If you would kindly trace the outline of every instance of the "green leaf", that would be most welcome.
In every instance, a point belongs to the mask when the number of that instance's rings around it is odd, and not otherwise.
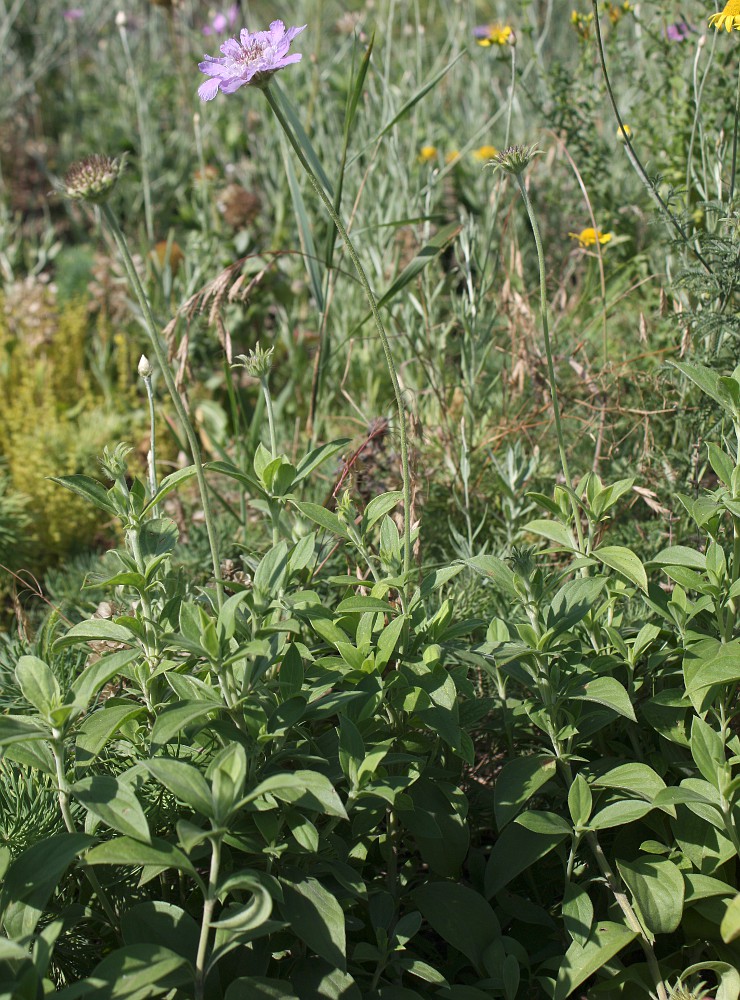
[[[163,499],[182,484],[195,476],[197,471],[194,464],[177,470],[164,478],[159,485],[155,494],[147,503],[144,507],[142,513],[146,513],[153,507],[161,503]]]
[[[217,711],[219,706],[209,701],[192,701],[190,702],[183,702],[168,707],[157,716],[151,731],[151,744],[156,747],[163,746],[180,736],[183,731],[196,722],[203,720],[203,725],[208,716]]]
[[[592,932],[594,912],[593,905],[587,892],[573,883],[567,883],[565,887],[562,908],[563,923],[566,931],[575,943],[584,948]]]
[[[719,789],[724,771],[727,767],[725,751],[720,735],[705,721],[696,715],[692,721],[690,748],[693,759],[703,777],[714,786]]]
[[[280,980],[255,976],[234,979],[228,986],[224,996],[224,1000],[243,1000],[247,997],[251,1000],[300,1000],[293,991],[292,984],[285,980]],[[319,1000],[319,994],[316,994],[317,1000]],[[320,999],[323,1000],[323,993]]]
[[[116,676],[127,666],[141,654],[135,649],[125,649],[106,655],[83,669],[71,686],[75,706],[81,711],[85,711],[95,696]]]
[[[699,364],[690,362],[669,361],[671,365],[676,368],[723,408],[728,407],[731,402],[726,389],[723,388],[720,382],[720,377],[714,370]]]
[[[702,572],[706,570],[706,558],[704,554],[686,546],[678,545],[665,548],[651,560],[652,564],[660,566],[679,566],[697,570]]]
[[[174,904],[158,900],[151,900],[136,904],[123,912],[121,919],[121,932],[125,946],[150,944],[154,942],[169,949],[195,966],[200,930],[199,926],[189,914]]]
[[[568,792],[568,807],[574,826],[579,827],[585,827],[590,817],[592,808],[592,794],[589,786],[582,774],[577,774]]]
[[[361,535],[367,531],[379,520],[395,508],[403,500],[403,493],[400,491],[391,491],[376,496],[369,501],[362,515],[362,520]]]
[[[725,962],[703,961],[686,968],[682,973],[681,980],[685,981],[694,975],[706,971],[712,972],[719,982],[719,986],[716,990],[714,1000],[737,1000],[740,995],[740,973],[736,967]]]
[[[414,810],[419,810],[425,818],[421,824],[412,831],[423,860],[436,875],[449,878],[458,878],[470,846],[470,831],[467,819],[468,803],[463,793],[454,785],[421,777],[411,787],[408,792]],[[440,832],[442,837],[425,836],[424,829],[427,821],[425,817],[430,817]],[[403,810],[399,815],[403,821],[406,814]]]
[[[605,920],[597,922],[586,945],[582,947],[574,941],[568,949],[560,965],[552,1000],[564,1000],[572,994],[575,989],[607,963],[637,936],[637,932],[630,930],[622,925]]]
[[[556,521],[540,519],[535,519],[524,526],[523,530],[527,532],[539,535],[553,542],[560,547],[571,552],[575,550],[575,545],[574,540],[570,532],[566,526]]]
[[[344,914],[339,902],[317,879],[305,875],[294,879],[281,878],[280,882],[283,888],[284,900],[280,908],[284,919],[289,922],[293,931],[311,950],[341,971],[346,971],[346,938]]]
[[[626,689],[615,678],[607,676],[597,676],[569,694],[572,699],[598,703],[611,709],[618,714],[636,723],[635,714]]]
[[[105,512],[113,515],[117,514],[116,506],[110,498],[109,493],[102,484],[87,476],[81,475],[59,477],[49,477],[52,481],[57,483],[86,500]]]
[[[720,932],[723,940],[727,945],[740,937],[740,893],[738,893],[728,904],[720,926]]]
[[[654,806],[652,803],[636,800],[621,800],[606,806],[591,819],[589,826],[592,830],[608,829],[638,821],[650,812]]]
[[[500,592],[514,599],[520,598],[515,583],[515,576],[511,568],[501,560],[494,556],[483,554],[465,560],[465,564],[482,575],[491,579]]]
[[[148,943],[122,947],[117,949],[103,959],[90,973],[87,982],[80,982],[60,991],[56,995],[64,1000],[74,1000],[78,997],[90,996],[96,1000],[136,1000],[153,995],[154,990],[158,992],[169,991],[192,980],[192,972],[183,957],[161,946]]]
[[[553,599],[547,614],[547,628],[554,630],[555,634],[561,634],[583,619],[590,611],[595,609],[597,600],[607,582],[604,577],[588,577],[568,581],[562,586]]]
[[[210,788],[199,770],[193,766],[183,761],[165,758],[156,758],[143,761],[143,765],[155,779],[171,791],[174,796],[208,818],[214,814]]]
[[[649,802],[653,800],[658,793],[667,787],[664,781],[648,764],[633,762],[616,766],[604,774],[594,779],[593,786],[599,788],[615,788],[627,791]]]
[[[490,899],[516,877],[548,853],[569,836],[571,830],[566,823],[563,829],[552,828],[546,833],[536,832],[514,822],[506,826],[494,844],[486,867],[484,884],[486,897]]]
[[[0,717],[0,747],[20,741],[46,739],[50,736],[50,732],[34,724],[33,720],[25,716],[18,716],[6,715]]]
[[[52,709],[58,706],[61,701],[61,692],[56,678],[46,663],[34,656],[20,656],[15,671],[16,680],[26,700],[32,704],[43,717],[48,717]]]
[[[338,614],[360,614],[368,612],[377,612],[389,615],[393,615],[398,613],[398,609],[392,606],[385,601],[369,596],[358,596],[347,598],[340,603],[336,609]]]
[[[75,858],[95,839],[85,834],[75,833],[61,833],[51,835],[22,852],[10,866],[4,876],[0,896],[0,913],[9,902],[25,902],[42,909],[66,870]]]
[[[127,784],[119,779],[109,775],[95,775],[79,779],[71,788],[72,794],[96,817],[118,832],[149,843],[151,838],[145,814],[132,788]]]
[[[314,240],[314,226],[307,212],[301,188],[298,182],[293,165],[294,154],[285,136],[281,134],[281,147],[284,167],[293,206],[293,213],[297,222],[304,259],[317,309],[321,313],[324,309],[324,295],[319,255]]]
[[[490,904],[478,893],[466,886],[452,882],[429,882],[411,892],[412,901],[433,929],[442,939],[464,955],[480,973],[485,969],[484,956],[489,947],[501,937],[500,924]]]
[[[92,848],[84,857],[84,863],[88,865],[105,864],[109,865],[154,866],[163,869],[173,868],[196,876],[195,869],[185,854],[177,847],[157,837],[151,837],[151,843],[147,844],[129,837],[124,836],[111,839]]]
[[[211,923],[213,928],[242,934],[262,926],[270,917],[273,905],[272,898],[267,890],[257,879],[240,878],[237,888],[241,891],[248,891],[252,893],[252,898],[245,904],[234,904],[221,912],[218,920]]]
[[[336,514],[317,504],[308,502],[301,502],[293,500],[293,505],[306,517],[323,528],[334,534],[347,540],[351,539],[349,533]]]
[[[78,768],[87,767],[91,765],[108,742],[127,721],[136,717],[145,711],[145,707],[131,702],[108,705],[92,713],[86,718],[78,729],[76,741],[76,764]]]
[[[591,553],[605,565],[619,573],[646,593],[648,588],[647,576],[642,560],[630,549],[620,546],[602,546]]]
[[[294,485],[300,482],[308,476],[318,467],[350,443],[351,438],[342,438],[331,441],[312,450],[298,463],[294,480]]]
[[[622,878],[629,888],[639,908],[646,927],[654,934],[665,934],[674,932],[680,924],[683,912],[685,885],[683,875],[677,866],[667,858],[651,856],[642,856],[631,862],[618,861],[617,865]]]
[[[287,120],[299,144],[315,175],[319,180],[329,197],[333,198],[333,189],[313,146],[302,125],[300,118],[277,80],[273,77],[270,82],[269,95],[282,114]]]
[[[101,641],[121,643],[130,646],[136,644],[136,636],[127,628],[112,621],[104,619],[89,619],[89,620],[81,622],[69,629],[66,635],[59,637],[54,643],[53,650],[58,650],[77,643],[92,641]]]

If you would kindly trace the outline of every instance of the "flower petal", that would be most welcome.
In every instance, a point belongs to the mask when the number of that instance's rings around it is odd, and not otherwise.
[[[218,79],[213,78],[206,81],[198,88],[198,94],[202,102],[203,101],[210,101],[215,97],[219,89],[220,83]]]

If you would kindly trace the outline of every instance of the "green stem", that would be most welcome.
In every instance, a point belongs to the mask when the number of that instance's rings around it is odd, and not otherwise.
[[[738,136],[740,116],[740,70],[739,68],[736,92],[736,96],[734,116],[733,141],[732,151],[731,174],[728,198],[728,204],[731,208],[734,195],[735,187],[735,181],[737,162],[738,140]]]
[[[375,297],[360,259],[343,223],[319,180],[316,176],[270,88],[266,86],[263,91],[271,108],[303,167],[313,187],[333,222],[353,264],[368,301],[381,343],[394,393],[398,414],[404,502],[404,539],[403,543],[404,591],[408,591],[412,560],[411,541],[411,485],[405,410],[400,385],[387,334],[385,330]]]
[[[119,29],[128,69],[130,82],[133,90],[135,100],[137,121],[141,145],[139,161],[141,169],[142,184],[144,199],[144,212],[147,237],[150,244],[154,244],[154,228],[149,167],[150,157],[148,124],[145,112],[148,106],[144,100],[139,86],[137,74],[129,44],[126,27],[122,25]]]
[[[177,415],[189,444],[200,492],[210,549],[216,587],[218,608],[223,605],[223,585],[221,578],[218,544],[215,532],[206,479],[197,438],[177,389],[164,346],[160,338],[149,303],[135,268],[123,233],[113,212],[108,204],[104,203],[101,207],[103,216],[109,227],[122,259],[129,281],[141,308],[150,340]]]
[[[150,451],[147,457],[148,461],[148,473],[150,492],[152,496],[156,495],[157,489],[156,462],[156,438],[154,402],[151,375],[143,377],[147,396],[150,421]],[[152,506],[152,516],[156,518],[158,515],[157,505]]]
[[[54,758],[58,788],[58,798],[60,809],[65,827],[69,833],[78,833],[69,806],[70,789],[66,777],[64,763],[64,746],[60,731],[54,730],[51,745],[52,753]],[[92,889],[99,901],[111,925],[115,930],[118,926],[118,920],[114,909],[92,868],[85,868],[85,874]]]
[[[195,975],[195,1000],[203,1000],[206,976],[206,962],[211,924],[214,909],[217,898],[216,892],[220,865],[221,839],[215,836],[212,842],[212,853],[207,891],[204,902],[199,941],[197,953]]]
[[[603,77],[611,106],[618,125],[620,136],[623,140],[628,157],[633,168],[653,199],[664,214],[680,238],[689,250],[711,275],[712,268],[699,251],[693,246],[691,241],[650,178],[635,151],[628,132],[624,125],[618,109],[607,71],[599,18],[598,0],[592,0],[596,40]]]
[[[277,442],[272,402],[271,395],[266,376],[260,380],[264,396],[268,420],[271,448],[271,454],[273,461],[277,456]]]
[[[573,495],[573,486],[569,469],[561,420],[556,381],[549,330],[545,264],[544,251],[540,233],[533,207],[521,174],[515,174],[526,207],[533,233],[538,257],[540,292],[540,310],[554,419],[562,470],[566,486],[570,492],[570,499],[580,552],[585,553],[584,541],[579,508]]]

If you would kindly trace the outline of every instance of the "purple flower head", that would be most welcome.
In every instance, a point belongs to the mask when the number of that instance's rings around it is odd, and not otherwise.
[[[242,86],[251,82],[262,87],[276,71],[301,60],[301,53],[288,54],[291,42],[307,26],[291,27],[286,31],[284,23],[277,19],[271,23],[268,31],[261,31],[250,34],[247,29],[242,29],[238,40],[230,37],[220,46],[223,58],[207,56],[199,65],[199,70],[212,78],[199,86],[198,93],[202,101],[212,100],[220,89],[225,94],[233,93]]]
[[[62,15],[66,21],[73,22],[81,19],[84,15],[84,9],[75,7],[64,11]]]
[[[218,11],[212,19],[211,24],[203,27],[202,32],[205,35],[209,35],[216,34],[220,35],[233,28],[236,23],[238,15],[238,6],[232,3],[225,12]]]
[[[667,26],[665,30],[665,36],[669,42],[680,42],[689,38],[692,30],[689,25],[684,22],[676,22]]]

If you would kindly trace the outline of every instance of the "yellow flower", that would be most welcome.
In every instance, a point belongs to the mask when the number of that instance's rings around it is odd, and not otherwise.
[[[454,163],[460,158],[460,154],[458,150],[454,149],[445,154],[445,163],[449,165]]]
[[[493,145],[485,144],[472,152],[472,156],[477,160],[481,162],[490,160],[497,156],[498,151]]]
[[[580,248],[586,248],[595,245],[597,241],[601,246],[607,243],[613,239],[613,233],[602,233],[600,230],[589,227],[584,229],[579,233],[570,232],[568,235],[573,239],[578,241]]]
[[[708,22],[710,26],[714,26],[717,31],[724,27],[729,33],[734,29],[740,30],[740,0],[728,0],[722,12],[716,13],[709,18]]]
[[[479,46],[486,47],[495,45],[500,46],[515,44],[515,35],[511,26],[499,23],[490,24],[479,26],[474,29],[474,35]]]
[[[427,163],[436,158],[438,151],[436,146],[432,145],[424,145],[419,152],[418,159],[420,163]]]
[[[632,139],[633,135],[633,131],[630,125],[623,123],[624,135],[621,128],[618,128],[616,133],[617,139],[621,142],[625,143],[625,133],[627,138]]]

